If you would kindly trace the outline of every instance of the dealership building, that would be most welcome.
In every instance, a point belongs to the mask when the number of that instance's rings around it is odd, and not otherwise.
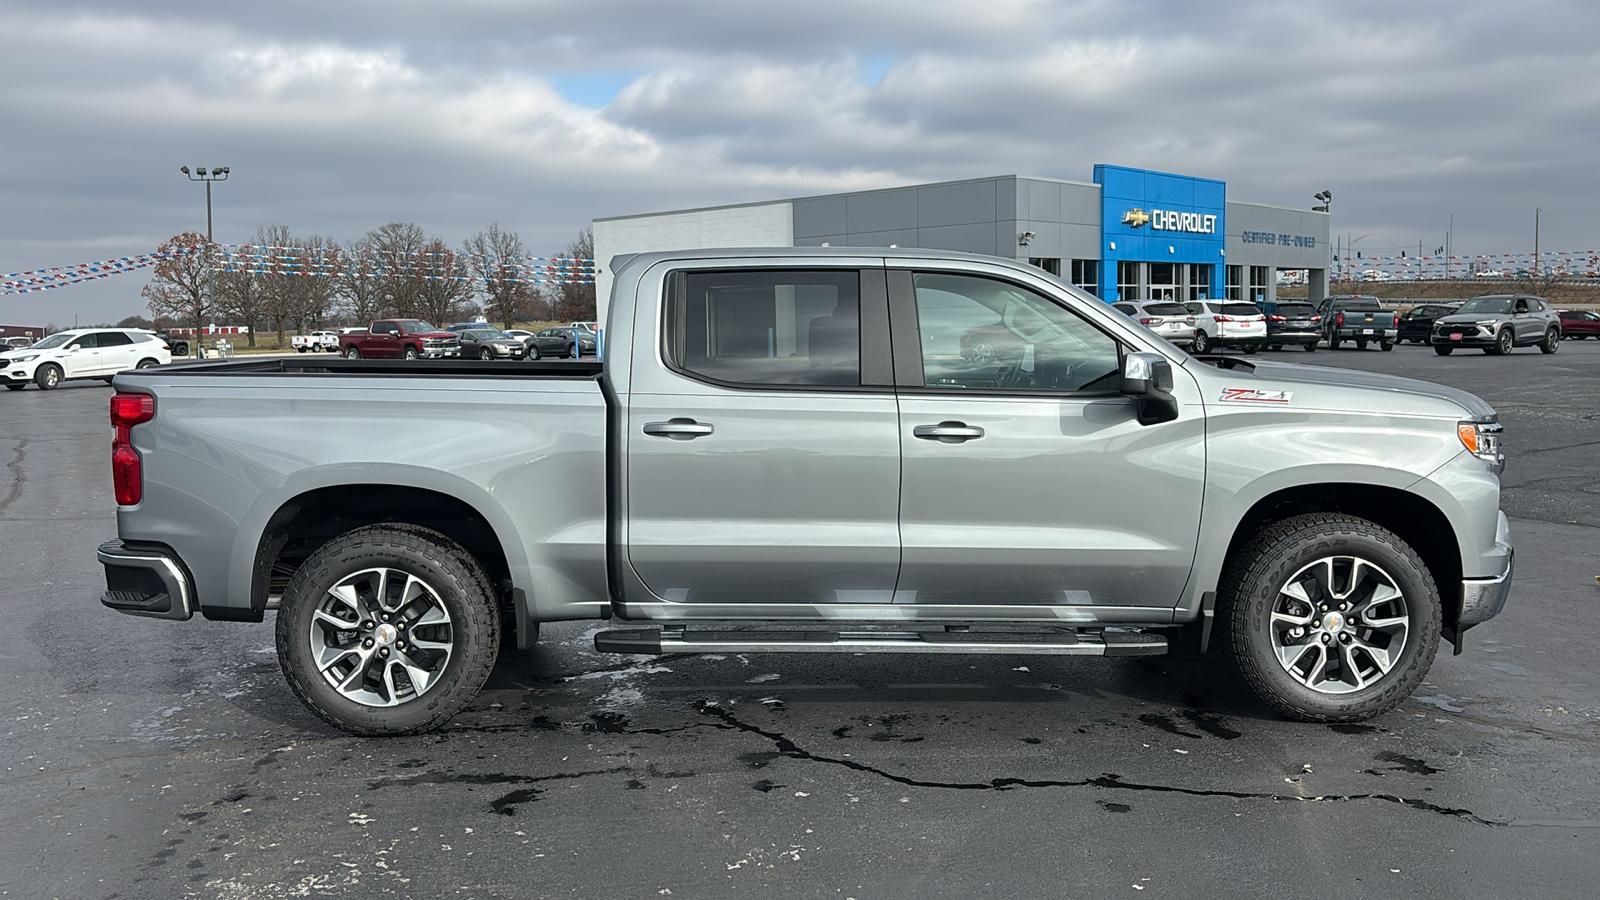
[[[1122,299],[1216,299],[1274,301],[1278,270],[1305,270],[1313,303],[1325,297],[1330,256],[1328,213],[1229,200],[1224,181],[1110,165],[1094,165],[1092,183],[1013,175],[726,206],[596,219],[593,223],[595,255],[601,269],[596,282],[602,322],[610,292],[610,260],[617,255],[652,251],[728,247],[909,247],[981,253],[1032,263],[1110,302]]]

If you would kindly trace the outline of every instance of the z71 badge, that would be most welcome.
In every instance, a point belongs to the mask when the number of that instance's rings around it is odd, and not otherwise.
[[[1279,390],[1264,390],[1241,388],[1224,388],[1221,395],[1220,400],[1224,402],[1240,402],[1288,404],[1292,397],[1292,392]]]

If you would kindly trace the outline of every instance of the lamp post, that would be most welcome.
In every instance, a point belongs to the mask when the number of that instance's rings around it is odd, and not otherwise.
[[[207,230],[207,241],[213,243],[211,186],[213,182],[227,180],[230,171],[229,167],[214,167],[209,170],[205,167],[198,167],[193,171],[187,166],[181,166],[180,171],[192,181],[204,182],[206,186]]]

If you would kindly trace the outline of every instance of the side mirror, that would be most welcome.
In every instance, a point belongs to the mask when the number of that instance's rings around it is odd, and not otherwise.
[[[1147,352],[1134,352],[1126,355],[1123,364],[1120,393],[1135,399],[1137,419],[1141,425],[1152,425],[1174,420],[1178,415],[1178,404],[1171,392],[1174,383],[1170,361],[1160,354]]]

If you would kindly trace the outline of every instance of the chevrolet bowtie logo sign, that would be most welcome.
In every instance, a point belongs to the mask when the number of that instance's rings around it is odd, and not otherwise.
[[[1133,208],[1125,212],[1121,223],[1135,228],[1143,227],[1149,222],[1151,217],[1139,208]]]

